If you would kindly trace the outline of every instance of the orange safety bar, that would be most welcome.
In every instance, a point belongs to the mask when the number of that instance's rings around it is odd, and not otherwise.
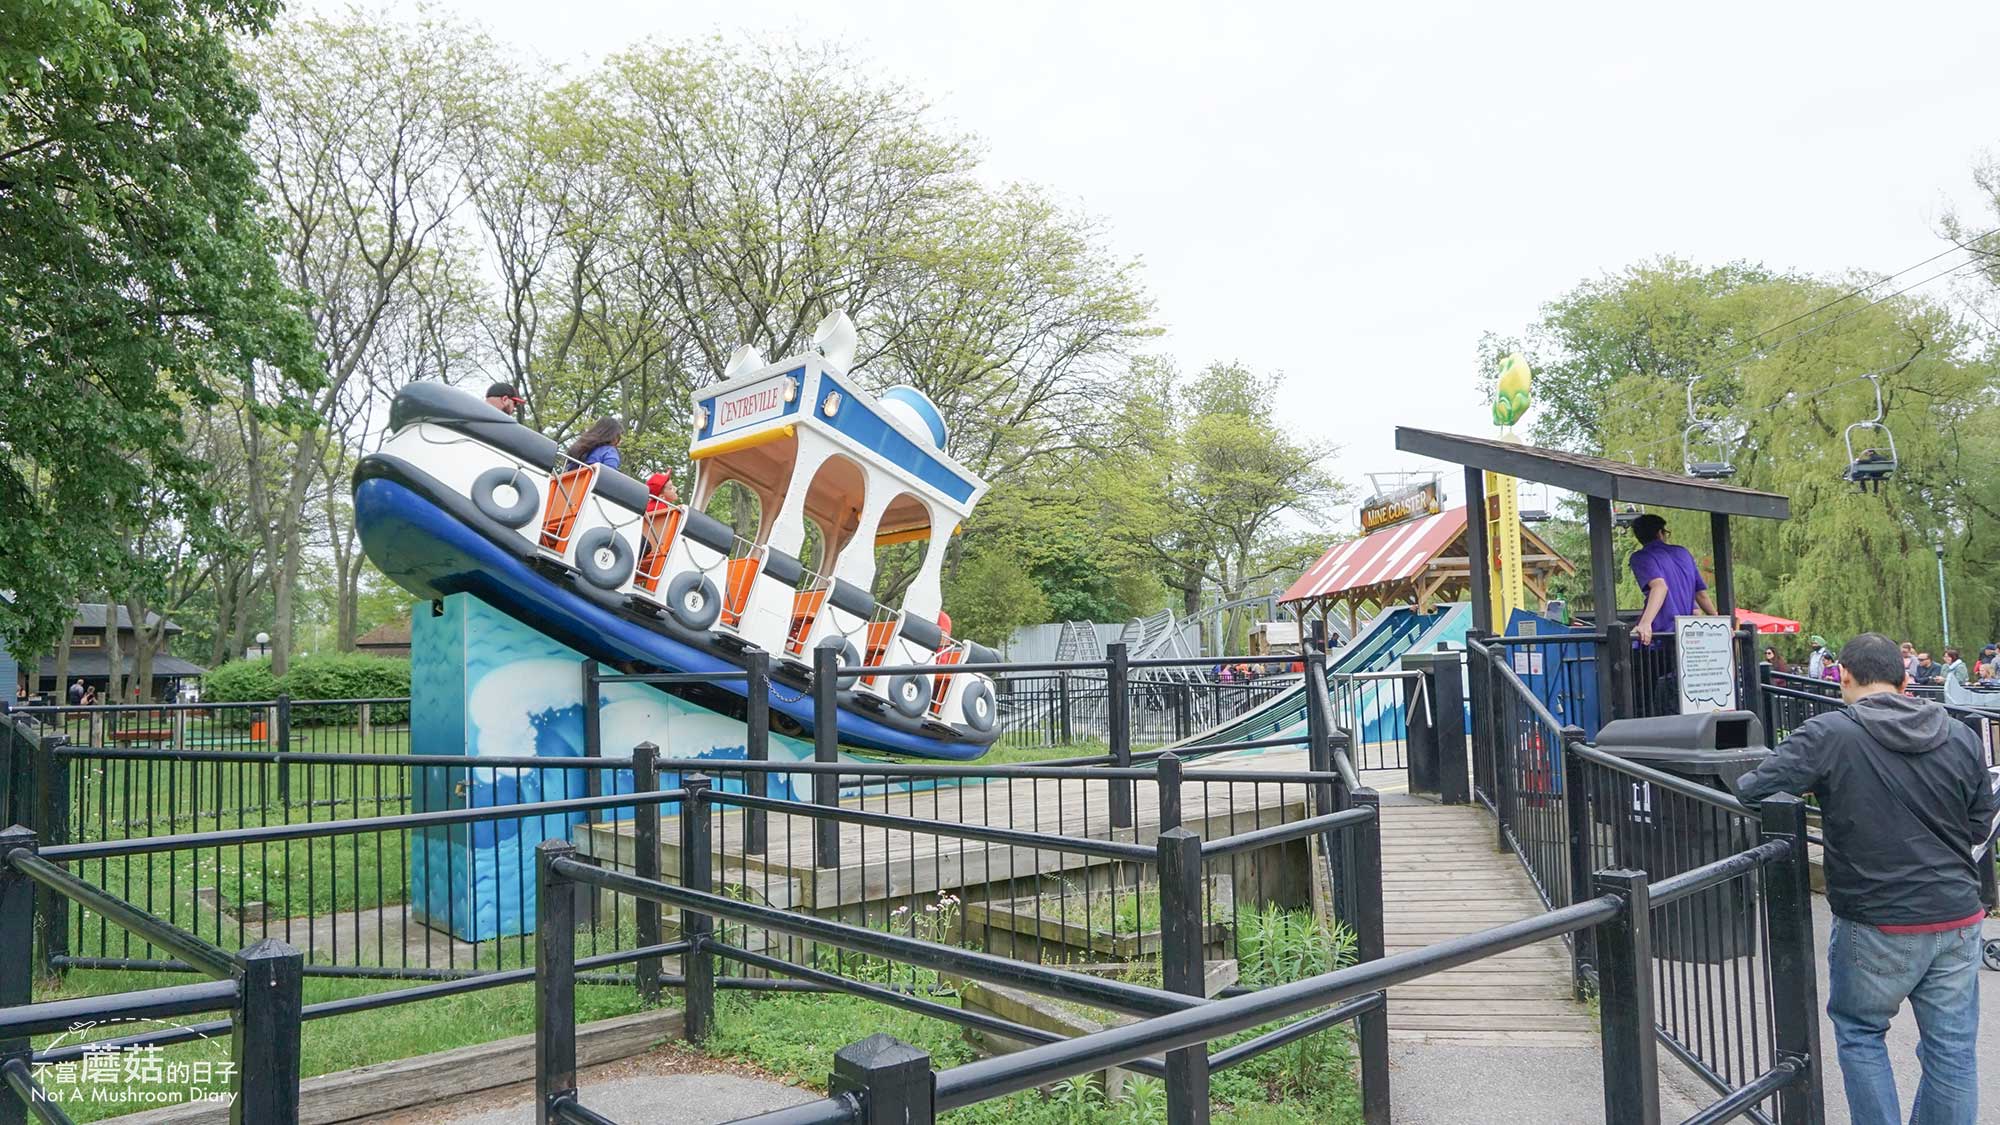
[[[740,622],[760,567],[761,559],[754,556],[729,560],[727,566],[726,588],[720,615],[722,624],[734,627]]]
[[[598,467],[593,463],[559,473],[552,477],[539,544],[542,548],[560,555],[567,550],[583,502],[592,489]]]
[[[643,515],[641,551],[635,572],[635,584],[646,592],[657,594],[666,559],[684,517],[684,508],[663,504],[660,508],[651,508]]]
[[[829,593],[829,589],[823,589],[798,591],[794,595],[794,603],[787,642],[787,650],[794,655],[802,654],[813,624]]]
[[[880,666],[885,656],[888,646],[894,637],[899,623],[894,620],[869,622],[865,628],[864,654],[862,663],[864,667]],[[878,676],[867,676],[860,681],[863,686],[873,687]]]
[[[941,717],[942,710],[950,685],[950,673],[937,673],[930,712],[935,717]],[[954,647],[938,651],[932,663],[939,665],[948,665],[961,663],[965,654],[963,648]]]

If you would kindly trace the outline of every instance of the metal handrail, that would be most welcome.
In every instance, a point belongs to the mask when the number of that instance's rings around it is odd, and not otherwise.
[[[1747,850],[1650,884],[1648,897],[1655,908],[1690,897],[1703,891],[1730,881],[1762,866],[1782,860],[1791,853],[1791,843],[1787,840],[1780,839],[1768,841]]]
[[[1503,675],[1506,681],[1514,690],[1520,702],[1526,704],[1533,715],[1553,733],[1560,733],[1566,725],[1556,718],[1539,697],[1527,687],[1507,662],[1497,659],[1492,652],[1478,642],[1468,640],[1468,651],[1476,651],[1496,670]]]
[[[8,866],[40,886],[97,913],[113,923],[178,956],[203,973],[220,980],[232,979],[239,967],[239,961],[223,949],[77,877],[26,848],[16,848],[5,857]]]
[[[1158,857],[1155,849],[1140,844],[1043,833],[1029,830],[968,824],[842,807],[815,805],[803,806],[790,800],[711,790],[705,798],[715,803],[803,816],[818,819],[999,844],[1057,850],[1115,860],[1149,862]]]
[[[0,1041],[68,1031],[85,1021],[160,1019],[230,1010],[238,1002],[239,988],[232,978],[101,996],[77,997],[0,1009]],[[10,956],[26,956],[26,951],[10,951]]]
[[[43,847],[37,852],[41,859],[71,862],[194,848],[280,842],[322,836],[337,836],[406,829],[419,829],[489,820],[522,818],[663,803],[684,799],[686,790],[676,789],[646,793],[639,792],[472,809],[403,814],[381,817],[298,823],[208,832],[81,843]]]
[[[632,896],[753,925],[807,941],[819,941],[921,967],[950,972],[981,980],[1060,995],[1071,1001],[1142,1016],[1153,1016],[1214,1003],[1202,998],[970,950],[786,910],[782,910],[597,867],[560,856],[550,861],[550,869],[566,878]]]
[[[1740,800],[1726,793],[1708,788],[1690,780],[1657,770],[1587,745],[1578,745],[1573,750],[1583,759],[1697,801],[1753,819],[1758,815]]]
[[[1377,819],[1377,810],[1369,805],[1295,821],[1203,842],[1201,849],[1202,858],[1206,860],[1291,841],[1319,832],[1331,833]]]
[[[1187,1009],[1057,1043],[983,1059],[936,1074],[934,1106],[940,1112],[1041,1085],[1054,1080],[1210,1040],[1289,1016],[1370,993],[1608,921],[1625,911],[1625,901],[1616,895],[1607,895],[1471,935]]]

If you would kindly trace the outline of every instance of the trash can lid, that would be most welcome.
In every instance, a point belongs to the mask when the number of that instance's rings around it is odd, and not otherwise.
[[[1596,746],[1609,750],[1627,746],[1733,751],[1748,748],[1762,748],[1765,744],[1762,722],[1754,713],[1746,711],[1717,711],[1701,713],[1615,720],[1604,724],[1593,741]]]

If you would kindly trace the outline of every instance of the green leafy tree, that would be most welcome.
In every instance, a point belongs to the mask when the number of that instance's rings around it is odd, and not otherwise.
[[[233,69],[230,37],[264,33],[278,5],[267,0],[61,0],[10,6],[0,41],[0,293],[0,506],[9,526],[0,550],[0,586],[15,596],[0,605],[0,637],[19,658],[34,658],[54,644],[79,595],[112,579],[121,587],[158,585],[160,569],[127,558],[131,531],[156,517],[161,495],[191,519],[201,519],[201,464],[183,445],[182,414],[207,404],[253,360],[272,365],[275,405],[284,406],[311,365],[297,305],[275,272],[254,207],[256,174],[242,141],[257,99]]]
[[[1533,427],[1540,441],[1677,471],[1682,468],[1687,380],[1694,379],[1698,411],[1724,424],[1737,484],[1787,494],[1793,502],[1790,521],[1735,520],[1735,573],[1738,604],[1799,619],[1832,638],[1872,629],[1938,646],[1942,638],[1934,547],[1944,542],[1956,641],[1985,637],[2000,625],[1995,575],[1981,562],[2000,546],[2000,481],[1989,471],[2000,426],[2000,376],[1980,335],[1947,306],[1912,294],[1870,306],[1865,298],[1814,311],[1854,288],[1854,280],[1780,276],[1748,265],[1711,270],[1667,259],[1583,284],[1549,304],[1523,342],[1536,373],[1536,398],[1549,404]],[[1879,380],[1900,466],[1879,492],[1862,492],[1841,477],[1849,461],[1847,428],[1876,414],[1870,374]],[[1706,519],[1666,512],[1675,538],[1713,568]],[[1860,430],[1855,450],[1882,443],[1879,436]],[[1636,606],[1637,590],[1625,581],[1620,601]],[[1570,556],[1587,569],[1587,552]]]
[[[1048,619],[1050,610],[1046,598],[1032,576],[1013,558],[999,551],[970,554],[945,586],[945,605],[953,620],[953,635],[998,647],[1020,626],[1040,623]]]

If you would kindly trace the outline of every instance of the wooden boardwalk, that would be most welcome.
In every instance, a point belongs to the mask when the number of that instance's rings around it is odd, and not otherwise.
[[[1385,943],[1388,953],[1411,950],[1541,913],[1544,909],[1516,856],[1496,850],[1493,820],[1479,805],[1445,806],[1395,793],[1384,793],[1382,808],[1384,871]],[[1481,1046],[1596,1047],[1598,1030],[1586,1007],[1572,998],[1569,954],[1561,939],[1554,939],[1390,989],[1389,1022],[1392,1040],[1419,1043],[1456,1043]]]
[[[943,836],[843,823],[839,866],[819,869],[813,863],[814,821],[773,813],[769,818],[767,850],[760,856],[742,852],[743,814],[727,812],[716,855],[722,878],[757,900],[786,909],[836,910],[862,903],[907,902],[913,897],[1061,874],[1068,881],[1111,866],[1112,861],[1033,847],[966,842]],[[1364,773],[1364,783],[1381,786],[1386,950],[1403,952],[1539,914],[1544,910],[1516,856],[1496,849],[1492,817],[1477,805],[1443,806],[1401,793],[1402,770]],[[1598,1027],[1585,1006],[1572,998],[1567,947],[1557,938],[1391,989],[1391,1038],[1400,1042],[1535,1047],[1596,1047]],[[844,806],[938,820],[1150,843],[1158,836],[1157,788],[1144,782],[1134,785],[1134,827],[1111,830],[1107,787],[1052,780],[1008,780],[846,800]],[[1295,784],[1202,783],[1201,775],[1215,769],[1262,772],[1306,769],[1304,752],[1276,751],[1190,766],[1182,792],[1184,825],[1211,840],[1304,816],[1305,786]],[[630,821],[585,828],[578,833],[582,849],[623,867],[632,861]],[[662,822],[662,869],[671,882],[679,865],[677,820]],[[1236,872],[1235,881],[1258,900],[1263,886],[1245,883],[1251,872]]]

